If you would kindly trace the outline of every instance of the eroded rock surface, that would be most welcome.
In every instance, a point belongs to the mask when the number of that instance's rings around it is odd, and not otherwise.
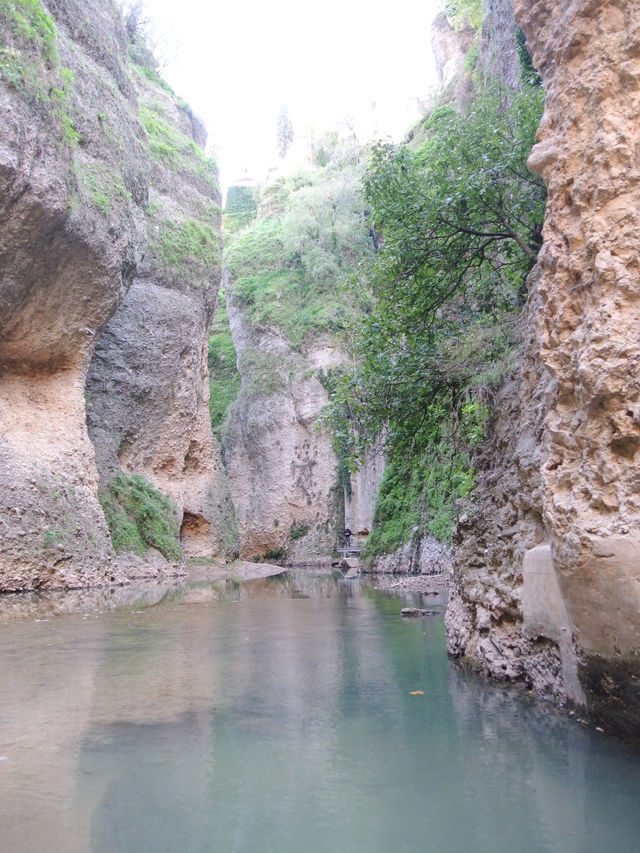
[[[282,332],[274,328],[254,328],[249,326],[235,300],[227,296],[227,308],[242,381],[240,395],[232,409],[224,444],[239,532],[241,556],[248,559],[284,548],[295,562],[326,561],[342,532],[342,490],[338,483],[338,465],[327,428],[317,429],[316,421],[327,402],[327,394],[316,373],[344,362],[346,354],[329,341],[317,341],[305,346],[305,353],[294,350]]]
[[[596,2],[561,4],[547,0],[517,0],[515,11],[545,85],[546,110],[529,166],[545,178],[549,194],[543,247],[529,286],[535,293],[524,328],[534,335],[519,381],[521,386],[508,429],[519,434],[525,452],[510,456],[516,442],[507,435],[505,411],[496,425],[494,447],[503,457],[490,463],[476,503],[491,495],[491,503],[461,526],[455,591],[448,617],[450,650],[465,653],[493,674],[526,679],[560,699],[583,701],[601,724],[636,739],[640,736],[640,526],[637,452],[640,441],[640,329],[637,250],[639,197],[637,116],[640,103],[640,7],[638,3]],[[526,612],[542,595],[549,596],[547,612],[567,625],[529,623],[529,637],[523,620],[523,589]],[[546,569],[530,553],[522,582],[526,551],[540,545],[549,547]],[[574,652],[579,684],[572,686],[566,657]],[[560,601],[551,580],[540,579],[552,565]],[[543,660],[538,679],[531,671],[536,659]],[[545,657],[536,651],[542,642],[549,645]],[[560,641],[560,632],[570,634],[572,642]]]
[[[116,561],[98,496],[100,472],[103,484],[118,466],[119,438],[128,439],[121,466],[143,473],[171,495],[199,530],[195,550],[220,551],[221,530],[214,530],[217,506],[226,500],[217,494],[219,458],[208,429],[206,363],[207,326],[217,293],[218,267],[211,263],[205,280],[186,249],[179,277],[170,270],[176,249],[168,240],[167,222],[174,223],[179,236],[196,236],[208,251],[211,233],[218,242],[219,198],[217,189],[196,153],[204,129],[151,75],[132,65],[128,55],[128,38],[114,2],[51,0],[42,9],[52,15],[56,32],[53,42],[38,18],[31,30],[12,21],[12,3],[2,10],[3,37],[8,51],[0,73],[0,586],[0,590],[84,586],[124,580],[126,575],[158,574],[154,554],[149,566],[137,559]],[[99,382],[84,384],[97,341]],[[99,465],[87,431],[85,404],[90,404]],[[164,251],[163,279],[152,263]],[[175,168],[159,168],[160,150]],[[142,360],[148,360],[145,375],[134,373]],[[162,148],[162,133],[175,144]],[[194,149],[180,150],[184,138]],[[100,439],[110,432],[108,447]]]
[[[87,379],[89,432],[95,447],[102,482],[105,487],[119,470],[141,474],[175,502],[182,516],[181,540],[188,557],[230,556],[235,549],[233,511],[218,448],[212,434],[208,408],[209,382],[207,363],[208,334],[216,301],[220,277],[219,254],[220,197],[215,169],[207,162],[197,141],[207,138],[189,110],[177,103],[173,95],[138,73],[134,77],[142,115],[148,127],[151,145],[151,182],[146,249],[134,281],[98,341]],[[169,157],[162,146],[171,144],[175,150]]]
[[[57,585],[77,586],[108,577],[112,546],[97,497],[98,477],[84,416],[84,378],[96,338],[131,281],[139,248],[141,223],[146,197],[146,140],[137,119],[137,106],[126,70],[126,37],[114,8],[90,1],[83,14],[95,17],[95,30],[76,41],[71,7],[62,2],[50,4],[57,21],[57,63],[38,54],[38,43],[24,45],[6,28],[12,49],[24,57],[24,74],[37,74],[36,88],[12,83],[5,74],[0,81],[0,204],[2,220],[0,239],[0,589],[19,589]],[[51,87],[64,86],[59,73],[63,66],[75,79],[60,107],[51,94]],[[99,203],[95,188],[99,179],[114,189],[107,213]],[[68,120],[72,120],[81,145],[69,138]]]

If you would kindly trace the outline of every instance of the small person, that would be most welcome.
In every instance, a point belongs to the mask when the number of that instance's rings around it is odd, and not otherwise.
[[[352,532],[348,527],[344,529],[345,548],[349,549],[350,547],[350,541],[352,533]]]

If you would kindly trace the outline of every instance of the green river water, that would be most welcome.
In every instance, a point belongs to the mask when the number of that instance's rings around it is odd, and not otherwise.
[[[424,599],[434,615],[409,621],[400,616],[400,607],[418,602],[375,591],[369,583],[295,571],[286,576],[238,584],[224,582],[99,592],[46,598],[11,596],[0,604],[3,655],[0,660],[0,852],[5,853],[198,853],[206,851],[369,853],[440,851],[447,853],[590,853],[633,853],[640,850],[640,755],[518,691],[484,683],[446,658],[441,599]]]

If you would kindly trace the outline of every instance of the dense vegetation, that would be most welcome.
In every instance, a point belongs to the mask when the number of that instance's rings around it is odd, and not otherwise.
[[[130,475],[120,472],[112,483],[109,489],[100,493],[99,497],[109,529],[114,549],[117,554],[127,551],[132,551],[139,555],[144,554],[151,546],[157,549],[169,560],[179,560],[183,556],[179,541],[179,522],[177,509],[170,500],[156,489],[142,476],[135,474]]]
[[[274,180],[263,191],[257,218],[246,228],[230,238],[226,259],[230,275],[230,293],[240,302],[245,317],[252,326],[279,327],[294,347],[300,347],[307,336],[325,333],[344,337],[369,301],[365,293],[347,285],[358,270],[360,263],[372,254],[373,246],[365,216],[361,185],[360,152],[355,145],[336,138],[323,149],[324,163],[308,170]]]
[[[364,193],[381,246],[369,270],[367,285],[374,297],[374,311],[362,321],[357,341],[358,365],[333,384],[331,415],[336,450],[353,469],[382,438],[390,464],[382,488],[374,532],[368,544],[369,555],[385,552],[403,543],[418,522],[442,539],[448,539],[455,514],[455,500],[469,492],[471,481],[469,450],[482,439],[493,388],[513,363],[516,320],[526,297],[526,278],[539,250],[546,193],[540,179],[529,172],[526,165],[542,110],[541,88],[526,83],[521,91],[504,98],[499,91],[484,91],[463,114],[449,105],[436,110],[428,120],[426,141],[418,151],[381,143],[374,147],[364,182]]]

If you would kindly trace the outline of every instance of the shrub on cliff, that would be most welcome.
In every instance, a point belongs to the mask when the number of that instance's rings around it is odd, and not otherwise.
[[[231,277],[230,292],[241,303],[245,317],[253,326],[272,326],[282,329],[293,346],[300,346],[307,335],[326,333],[343,336],[361,314],[367,297],[351,286],[351,279],[364,259],[371,256],[373,246],[365,215],[360,172],[355,153],[336,145],[334,159],[326,158],[327,165],[275,180],[263,191],[258,217],[248,228],[232,237],[227,250],[226,261]]]
[[[136,474],[130,475],[120,472],[107,490],[102,492],[99,496],[116,554],[131,551],[142,556],[151,546],[157,549],[169,560],[176,561],[182,559],[182,552],[179,542],[179,520],[177,510],[171,500],[160,492],[141,476]]]

